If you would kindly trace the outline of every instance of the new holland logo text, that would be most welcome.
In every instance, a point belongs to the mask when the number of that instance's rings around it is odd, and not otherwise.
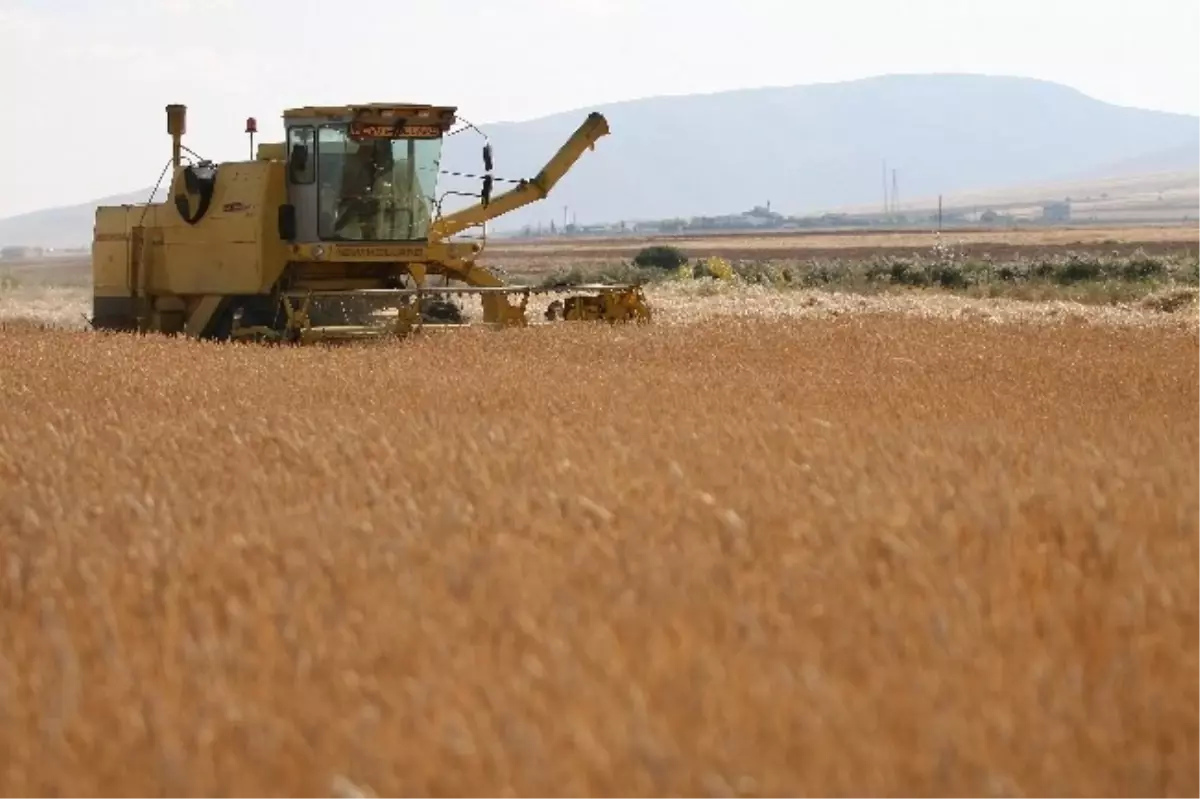
[[[424,247],[384,245],[340,245],[335,248],[334,255],[338,257],[353,258],[393,258],[397,259],[414,258],[421,258],[424,254]]]

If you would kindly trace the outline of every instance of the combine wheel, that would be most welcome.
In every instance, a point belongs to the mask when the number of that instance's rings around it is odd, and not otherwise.
[[[203,337],[218,340],[245,339],[247,330],[252,329],[258,332],[274,329],[277,325],[278,305],[274,297],[267,295],[229,296],[223,300],[221,309],[217,313],[212,322],[208,334]]]

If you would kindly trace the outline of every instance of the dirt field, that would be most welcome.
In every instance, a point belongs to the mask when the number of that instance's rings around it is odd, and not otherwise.
[[[928,252],[939,240],[934,232],[867,232],[848,230],[842,231],[755,233],[723,235],[610,238],[546,239],[532,241],[490,240],[485,251],[485,263],[523,272],[536,273],[559,263],[629,259],[640,249],[651,244],[668,244],[681,248],[691,256],[778,260],[824,258],[859,259],[887,255],[911,255],[914,251]],[[945,231],[940,240],[974,256],[989,255],[995,260],[1072,250],[1077,251],[1128,254],[1140,248],[1150,254],[1200,252],[1200,227],[1188,226],[1029,229],[1025,230],[981,229]]]
[[[330,351],[252,348],[0,326],[0,746],[4,795],[680,794],[685,795],[1196,795],[1198,767],[1198,344],[1194,325],[996,324],[1006,319],[820,313],[805,319],[712,317],[703,325],[667,324],[649,328],[464,332],[392,345]]]
[[[23,286],[40,286],[85,287],[90,288],[92,281],[90,257],[69,257],[47,258],[18,261],[0,261],[0,285],[7,279]]]

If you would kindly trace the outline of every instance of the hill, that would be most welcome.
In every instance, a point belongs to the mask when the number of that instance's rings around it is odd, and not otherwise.
[[[1020,78],[946,75],[884,77],[844,83],[641,100],[603,107],[613,131],[562,183],[553,200],[505,219],[506,226],[559,218],[565,205],[583,222],[731,213],[769,202],[776,211],[801,214],[860,204],[882,205],[882,165],[897,169],[901,198],[1100,177],[1110,170],[1125,174],[1141,159],[1159,172],[1166,153],[1187,154],[1200,148],[1200,121],[1196,117],[1113,106],[1057,84]],[[500,174],[532,174],[584,116],[581,111],[528,122],[488,126]],[[476,153],[448,151],[454,163],[473,163]],[[454,147],[475,146],[466,136]]]
[[[1160,173],[1194,173],[1200,170],[1200,150],[1194,142],[1185,145],[1149,152],[1092,170],[1081,178],[1100,179],[1122,178]]]
[[[0,220],[0,245],[15,245],[54,248],[73,248],[87,245],[91,239],[96,207],[100,205],[135,204],[145,203],[151,196],[151,189],[148,187],[139,191],[109,196],[87,203],[41,210],[6,218]],[[154,200],[161,201],[166,193],[160,189],[154,196]]]
[[[894,75],[847,82],[643,99],[595,107],[608,117],[613,133],[583,158],[547,200],[498,220],[497,231],[563,219],[564,205],[580,223],[730,213],[767,203],[783,213],[811,213],[842,207],[882,203],[882,165],[896,169],[902,198],[978,191],[1000,186],[1102,178],[1143,168],[1155,171],[1194,169],[1200,134],[1198,117],[1114,106],[1057,84],[1032,79],[970,75]],[[531,177],[565,140],[591,108],[525,121],[483,125],[495,151],[497,176]],[[74,206],[0,220],[0,244],[78,245],[90,240],[90,206]],[[467,131],[448,140],[443,167],[477,173],[481,138]],[[443,189],[477,190],[476,183],[447,177]]]
[[[1000,212],[1018,219],[1039,219],[1043,213],[1042,204],[1049,201],[1070,200],[1071,221],[1123,225],[1149,223],[1179,222],[1197,219],[1197,207],[1200,202],[1200,168],[1187,170],[1160,172],[1140,172],[1115,170],[1101,173],[1112,176],[1085,180],[1023,183],[1009,186],[996,186],[982,190],[947,193],[942,198],[947,220],[950,214],[977,214],[985,210]],[[896,209],[911,219],[928,219],[937,212],[938,196],[905,198]],[[854,215],[874,215],[879,213],[879,202],[835,209],[839,213]]]

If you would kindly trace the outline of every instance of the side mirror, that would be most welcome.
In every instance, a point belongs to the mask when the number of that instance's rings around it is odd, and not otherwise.
[[[296,234],[296,217],[295,206],[291,204],[284,204],[279,207],[277,223],[278,231],[280,238],[285,241],[294,241]]]
[[[493,164],[492,149],[490,143],[486,143],[483,148],[483,161],[485,170],[490,172],[493,168]]]
[[[482,204],[485,208],[489,205],[493,186],[493,180],[492,176],[488,175],[483,178],[483,185],[481,194]]]

